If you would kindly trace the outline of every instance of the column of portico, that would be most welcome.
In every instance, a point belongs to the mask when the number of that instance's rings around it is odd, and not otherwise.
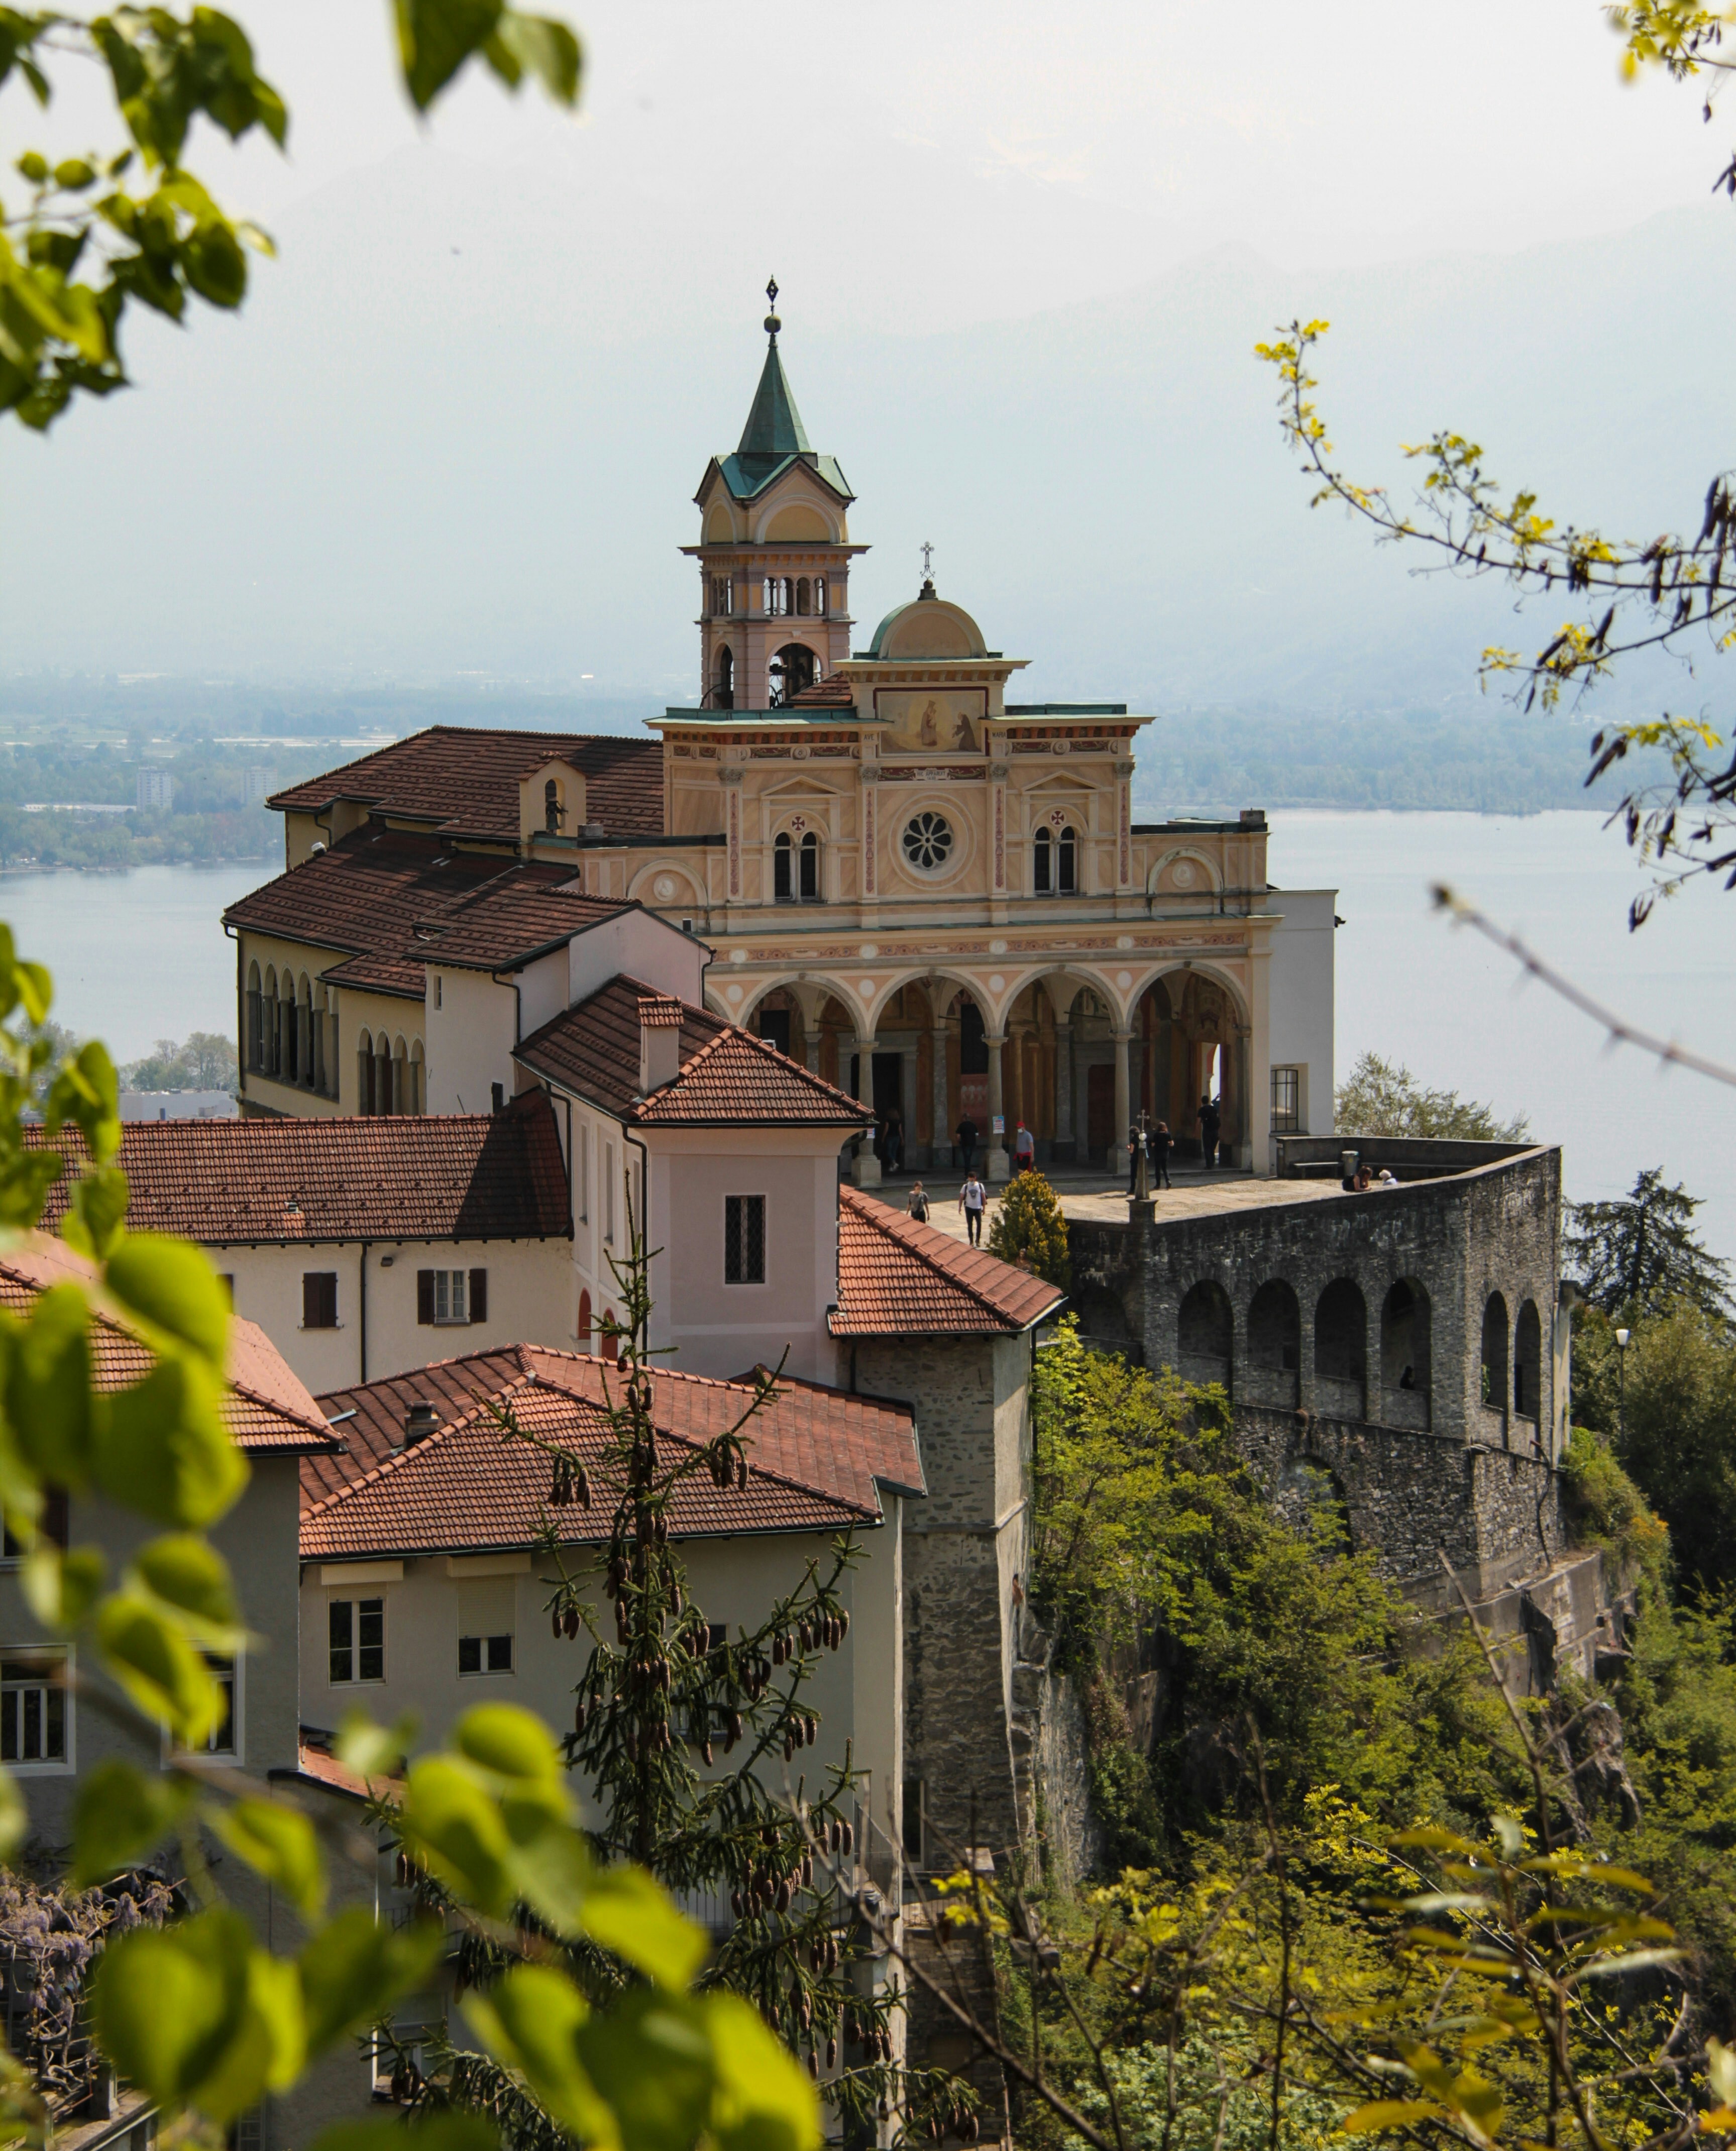
[[[873,1058],[877,1040],[873,1035],[863,1036],[858,1031],[855,1048],[858,1058],[856,1096],[859,1103],[872,1115],[873,1094]],[[858,1187],[879,1186],[881,1180],[881,1163],[873,1151],[871,1132],[860,1138],[854,1163],[853,1181]]]
[[[996,1132],[997,1120],[1005,1125],[1002,1064],[1002,1050],[1007,1041],[1005,1035],[985,1035],[984,1041],[988,1056],[988,1110],[989,1126],[987,1135],[987,1181],[990,1185],[1006,1182],[1010,1177],[1010,1163],[1004,1131]]]
[[[1130,1058],[1130,1047],[1133,1034],[1126,1029],[1114,1029],[1111,1033],[1115,1052],[1115,1127],[1111,1146],[1111,1167],[1122,1156],[1127,1133],[1132,1121]]]
[[[1074,1077],[1072,1026],[1070,1015],[1057,1015],[1055,1027],[1055,1117],[1053,1155],[1057,1162],[1070,1162],[1077,1156],[1074,1130]]]

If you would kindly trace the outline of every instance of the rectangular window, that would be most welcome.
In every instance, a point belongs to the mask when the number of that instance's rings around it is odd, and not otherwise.
[[[903,1850],[912,1865],[919,1867],[922,1865],[924,1845],[924,1782],[919,1779],[903,1780],[902,1809]]]
[[[615,1237],[615,1146],[611,1142],[604,1146],[603,1167],[605,1184],[603,1193],[604,1220],[604,1238],[608,1243],[613,1245]]]
[[[330,1679],[333,1684],[382,1681],[384,1677],[384,1598],[377,1597],[356,1601],[332,1601],[328,1611]]]
[[[487,1318],[487,1273],[485,1268],[470,1269],[428,1269],[418,1272],[418,1320],[419,1324],[459,1325]]]
[[[302,1327],[306,1329],[335,1329],[337,1325],[337,1273],[305,1273],[302,1278],[303,1295]]]
[[[0,1657],[0,1759],[14,1764],[65,1763],[67,1753],[66,1691],[63,1684],[64,1658],[59,1653]]]
[[[64,1551],[69,1541],[68,1496],[63,1490],[52,1489],[45,1494],[40,1526],[42,1538]],[[26,1549],[8,1526],[0,1526],[0,1557],[10,1562],[21,1557]]]
[[[461,1676],[512,1673],[514,1638],[510,1633],[485,1636],[463,1636],[458,1640],[458,1670]]]
[[[213,1755],[234,1756],[239,1753],[237,1730],[237,1662],[233,1656],[205,1652],[205,1663],[216,1681],[224,1700],[224,1710],[220,1723],[207,1737],[200,1752]]]
[[[1272,1128],[1277,1133],[1295,1133],[1300,1131],[1300,1069],[1295,1066],[1280,1067],[1272,1068]]]
[[[229,1308],[233,1311],[235,1304],[235,1273],[218,1273],[220,1283],[224,1289]]]
[[[763,1196],[726,1196],[725,1227],[725,1283],[763,1283],[765,1280],[765,1199]]]
[[[590,1215],[591,1134],[588,1128],[581,1126],[574,1133],[574,1150],[575,1208],[578,1220],[588,1222]]]

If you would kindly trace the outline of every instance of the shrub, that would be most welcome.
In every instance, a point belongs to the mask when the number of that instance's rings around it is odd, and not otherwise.
[[[1005,1262],[1025,1264],[1038,1275],[1065,1291],[1070,1285],[1070,1268],[1066,1223],[1051,1185],[1036,1172],[1026,1171],[1010,1182],[995,1212],[989,1235],[989,1250]]]

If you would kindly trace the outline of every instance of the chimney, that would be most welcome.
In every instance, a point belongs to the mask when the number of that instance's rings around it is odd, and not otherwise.
[[[504,1086],[502,1082],[497,1081],[491,1084],[491,1101],[492,1111],[495,1115],[505,1111],[505,1097]]]
[[[680,1070],[683,1003],[674,998],[640,996],[638,1004],[640,1024],[640,1095],[644,1096],[675,1080]]]
[[[413,1447],[435,1433],[438,1428],[439,1421],[434,1405],[427,1399],[418,1399],[412,1401],[402,1423],[397,1448],[403,1449]]]

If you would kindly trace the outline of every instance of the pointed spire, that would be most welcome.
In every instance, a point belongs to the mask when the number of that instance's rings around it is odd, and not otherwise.
[[[777,335],[782,324],[774,309],[778,286],[774,277],[767,283],[767,292],[772,308],[763,324],[768,337],[768,350],[758,387],[737,451],[739,455],[786,456],[812,452],[777,350]]]

